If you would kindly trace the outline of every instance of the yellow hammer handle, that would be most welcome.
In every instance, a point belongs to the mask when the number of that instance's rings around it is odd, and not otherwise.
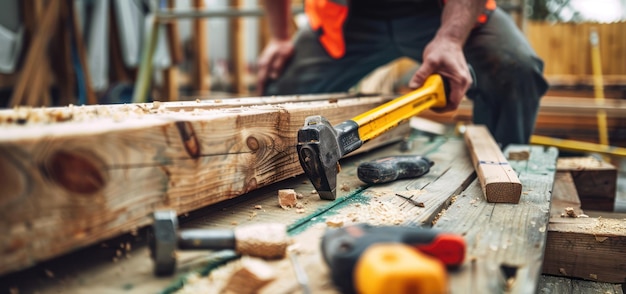
[[[428,77],[423,86],[417,89],[384,104],[380,106],[357,116],[352,119],[359,127],[359,136],[362,142],[364,143],[395,127],[404,121],[432,107],[445,107],[446,103],[446,93],[443,79],[439,74],[435,74]]]

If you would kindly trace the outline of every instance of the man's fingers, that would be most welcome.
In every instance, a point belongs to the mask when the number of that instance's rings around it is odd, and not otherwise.
[[[271,79],[277,79],[284,65],[286,60],[285,56],[281,55],[277,55],[272,61],[272,62],[269,69],[269,75]]]
[[[423,63],[414,74],[410,81],[408,86],[413,89],[420,87],[425,81],[429,75],[430,76],[433,73],[434,69],[431,65],[430,63]]]
[[[259,95],[263,95],[264,88],[266,83],[268,79],[268,75],[271,69],[270,68],[272,61],[275,57],[275,54],[268,54],[270,55],[265,55],[260,58],[258,63],[257,74],[257,92]]]

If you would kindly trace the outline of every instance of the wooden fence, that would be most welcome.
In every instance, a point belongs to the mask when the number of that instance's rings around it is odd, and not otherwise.
[[[602,72],[605,77],[605,84],[626,84],[626,22],[606,23],[558,23],[554,24],[546,22],[528,21],[526,25],[525,32],[530,42],[537,53],[545,62],[545,73],[547,77],[567,82],[590,84],[593,73],[592,68],[592,53],[590,39],[590,33],[594,28],[598,33],[602,68]]]

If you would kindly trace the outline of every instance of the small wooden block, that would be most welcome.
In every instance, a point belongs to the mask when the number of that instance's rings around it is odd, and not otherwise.
[[[560,158],[557,162],[557,171],[569,171],[572,175],[577,192],[584,210],[614,211],[617,181],[617,171],[616,167],[609,163],[597,159],[593,157],[572,157],[568,158]]]
[[[221,293],[228,293],[247,294],[258,293],[260,289],[272,281],[276,278],[273,268],[263,261],[258,259],[246,258],[247,259],[242,259],[241,268],[235,271],[224,288]]]
[[[516,173],[507,160],[501,150],[488,130],[484,125],[471,125],[466,127],[464,138],[470,152],[471,157],[485,196],[488,202],[507,203],[518,203],[522,192],[522,185]]]
[[[279,205],[283,208],[292,208],[296,206],[297,202],[297,193],[292,189],[282,189],[278,191],[278,199]]]

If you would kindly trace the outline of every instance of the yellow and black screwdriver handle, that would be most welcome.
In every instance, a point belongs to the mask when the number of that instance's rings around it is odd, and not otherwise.
[[[311,116],[306,118],[304,126],[298,131],[298,142],[297,149],[300,163],[305,173],[309,178],[322,199],[332,200],[336,199],[336,179],[338,171],[338,161],[345,155],[358,149],[366,142],[397,126],[404,121],[430,108],[438,108],[445,107],[449,90],[447,83],[438,73],[428,77],[423,86],[415,90],[333,127],[323,116]]]

